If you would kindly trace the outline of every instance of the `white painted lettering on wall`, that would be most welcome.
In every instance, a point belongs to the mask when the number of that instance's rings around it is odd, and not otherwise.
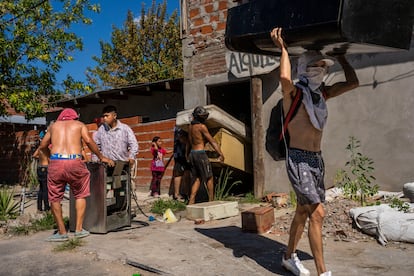
[[[257,75],[269,73],[270,72],[279,66],[279,57],[259,55],[246,53],[226,51],[226,63],[228,71],[238,78]]]

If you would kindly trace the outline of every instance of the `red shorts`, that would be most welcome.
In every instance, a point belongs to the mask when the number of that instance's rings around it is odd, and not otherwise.
[[[60,202],[63,198],[64,193],[66,184],[69,184],[72,192],[75,198],[76,199],[88,197],[90,194],[90,173],[85,164],[82,160],[78,158],[79,159],[57,160],[50,160],[48,168],[48,197],[50,202]]]

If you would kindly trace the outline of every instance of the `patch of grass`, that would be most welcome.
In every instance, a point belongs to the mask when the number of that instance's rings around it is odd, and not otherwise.
[[[33,220],[27,225],[23,225],[19,226],[11,227],[9,231],[13,234],[18,235],[29,235],[27,234],[46,230],[50,230],[56,228],[57,226],[51,213],[47,212],[45,216],[37,220]]]
[[[53,250],[53,251],[58,252],[70,250],[72,250],[84,244],[84,241],[80,239],[76,238],[74,238],[57,245]]]
[[[241,203],[260,203],[261,201],[259,199],[255,198],[254,194],[249,192],[245,196],[240,198],[239,201]]]
[[[35,232],[54,229],[55,226],[56,228],[56,223],[55,223],[53,215],[49,212],[47,212],[45,216],[40,219],[36,220],[32,222],[31,229]]]
[[[12,234],[17,235],[28,235],[30,231],[30,226],[26,225],[21,225],[23,226],[17,226],[10,228],[9,232]]]
[[[153,213],[162,215],[169,207],[173,212],[185,210],[187,208],[186,207],[185,203],[170,199],[165,200],[163,199],[158,199],[157,201],[153,202],[150,211]]]
[[[233,187],[243,183],[242,182],[241,180],[237,180],[232,182],[229,181],[234,177],[231,176],[233,172],[233,171],[228,168],[230,167],[226,167],[226,169],[221,169],[220,175],[217,183],[215,186],[214,192],[214,196],[215,200],[225,200],[229,195],[229,193]]]

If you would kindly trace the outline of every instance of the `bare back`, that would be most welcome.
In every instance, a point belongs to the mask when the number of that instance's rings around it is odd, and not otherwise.
[[[204,150],[206,141],[207,142],[209,142],[217,153],[220,155],[219,159],[221,160],[219,161],[224,161],[224,156],[220,148],[220,147],[211,135],[206,125],[199,123],[201,124],[193,124],[189,126],[189,140],[191,145],[191,149],[194,150]]]
[[[204,131],[205,133],[206,126],[202,124],[195,124],[189,126],[189,138],[192,150],[204,150],[204,146],[206,142],[206,140],[203,134]]]
[[[68,120],[64,121],[58,121],[53,124],[49,130],[51,142],[52,146],[51,151],[52,154],[56,153],[63,154],[81,154],[82,148],[82,139],[85,139],[85,135],[87,135],[86,140],[90,139],[88,133],[86,126],[82,122],[75,120]]]

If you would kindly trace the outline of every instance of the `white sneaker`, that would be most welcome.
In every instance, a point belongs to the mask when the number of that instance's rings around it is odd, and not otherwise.
[[[286,269],[294,274],[294,275],[299,276],[308,276],[310,275],[310,271],[303,266],[298,258],[296,253],[292,253],[291,256],[291,258],[287,260],[284,259],[284,255],[282,258],[282,266]]]
[[[331,271],[327,271],[321,274],[319,275],[322,276],[332,276],[332,275]]]

